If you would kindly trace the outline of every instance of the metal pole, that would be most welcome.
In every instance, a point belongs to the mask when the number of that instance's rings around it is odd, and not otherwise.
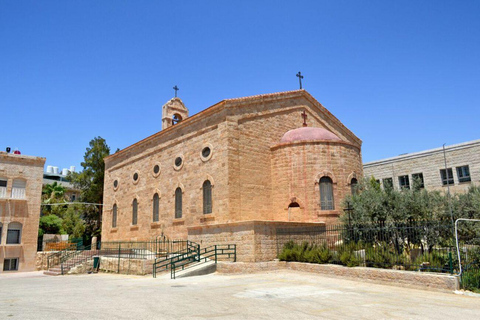
[[[451,197],[449,184],[449,175],[447,166],[446,153],[445,146],[445,142],[443,145],[444,162],[445,166],[445,170],[447,181],[447,196],[450,214],[451,216],[452,225],[454,228],[455,231],[455,223],[453,215],[453,213],[451,205]]]
[[[117,273],[119,273],[120,267],[120,261],[121,247],[121,243],[119,243],[118,256],[118,262]]]

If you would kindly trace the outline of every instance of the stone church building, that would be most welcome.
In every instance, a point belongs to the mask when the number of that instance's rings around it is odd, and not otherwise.
[[[361,141],[333,115],[305,90],[285,92],[224,100],[191,117],[181,99],[173,98],[162,107],[162,130],[106,158],[102,241],[133,241],[148,240],[163,234],[172,239],[189,239],[203,245],[237,243],[237,261],[264,261],[276,258],[275,228],[318,226],[334,223],[343,212],[342,201],[362,175]]]

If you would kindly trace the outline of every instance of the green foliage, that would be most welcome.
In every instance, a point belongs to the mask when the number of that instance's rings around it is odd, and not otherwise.
[[[328,263],[332,261],[333,255],[332,253],[326,245],[317,246],[315,245],[309,245],[306,241],[299,245],[294,243],[293,241],[290,241],[285,244],[283,249],[278,258],[283,261],[293,261],[315,263]]]
[[[449,264],[448,255],[444,252],[440,252],[435,250],[431,252],[421,255],[414,260],[414,265],[419,266],[421,270],[434,271],[441,271],[448,272],[449,268]]]
[[[65,200],[65,196],[66,188],[56,182],[44,185],[42,189],[42,204],[54,204],[67,202]],[[55,214],[60,217],[61,217],[64,210],[63,206],[42,206],[42,214],[46,215],[51,214]]]
[[[81,238],[85,231],[85,223],[81,217],[80,208],[79,204],[74,206],[69,206],[64,215],[62,223],[63,230],[73,238]]]
[[[351,244],[346,244],[341,246],[337,252],[337,257],[341,264],[346,266],[351,267],[359,266],[362,262],[361,257],[359,257],[359,253],[357,251],[357,246],[353,243],[349,243]]]
[[[376,246],[369,246],[365,249],[366,261],[366,267],[383,268],[391,268],[395,264],[395,260],[396,253],[385,243],[381,243]]]
[[[99,204],[103,204],[104,175],[105,167],[104,158],[110,154],[110,149],[103,138],[99,137],[96,137],[91,140],[84,156],[84,160],[81,164],[83,168],[83,172],[69,174],[69,179],[77,189],[81,190],[80,201],[85,202]],[[101,208],[94,205],[84,207],[83,217],[86,223],[85,227],[86,233],[90,236],[99,236],[101,232]]]
[[[40,219],[39,232],[39,236],[43,236],[45,234],[63,234],[65,233],[63,229],[62,220],[62,219],[55,215],[51,214],[51,215],[42,216]]]

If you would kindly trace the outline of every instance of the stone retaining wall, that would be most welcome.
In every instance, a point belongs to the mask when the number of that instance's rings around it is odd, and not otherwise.
[[[335,277],[350,278],[357,280],[373,282],[384,284],[404,287],[408,287],[425,290],[446,291],[451,292],[459,289],[458,277],[444,274],[383,269],[360,267],[349,267],[327,264],[315,264],[295,262],[272,261],[270,262],[249,263],[241,262],[234,263],[226,262],[219,262],[217,266],[217,272],[222,273],[243,273],[264,272],[284,270],[290,270],[321,274]]]
[[[124,274],[141,275],[152,274],[154,260],[140,259],[120,259],[113,257],[100,257],[100,264],[99,271],[104,272],[108,272]]]
[[[46,270],[47,270],[47,257],[52,254],[58,251],[40,251],[42,252],[37,252],[36,255],[35,267],[37,271]]]

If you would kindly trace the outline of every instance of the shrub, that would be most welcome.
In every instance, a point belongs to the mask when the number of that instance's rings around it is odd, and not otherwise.
[[[292,241],[288,241],[284,246],[283,250],[279,255],[279,259],[283,261],[295,261],[299,262],[320,263],[327,263],[331,262],[333,255],[329,248],[325,245],[319,246],[313,245],[309,245],[308,242],[304,242],[300,245],[296,244]]]

